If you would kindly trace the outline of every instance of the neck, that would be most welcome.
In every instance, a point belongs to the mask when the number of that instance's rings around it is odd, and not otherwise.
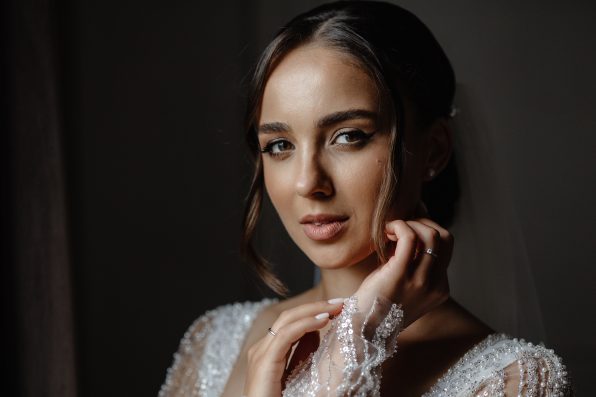
[[[312,289],[316,299],[325,300],[335,298],[346,298],[353,295],[367,276],[378,267],[378,257],[374,253],[362,261],[354,265],[348,267],[336,269],[320,269],[321,277],[320,283]]]

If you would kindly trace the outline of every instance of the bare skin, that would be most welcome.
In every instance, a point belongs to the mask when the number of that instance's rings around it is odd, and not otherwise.
[[[330,323],[328,318],[314,318],[319,312],[337,316],[343,305],[326,303],[328,299],[348,297],[355,294],[364,308],[377,295],[402,304],[406,318],[406,328],[398,338],[399,353],[383,365],[382,394],[387,395],[421,395],[467,350],[487,336],[492,331],[448,297],[447,269],[453,247],[453,239],[449,232],[428,218],[420,206],[420,191],[430,168],[440,173],[451,153],[451,134],[446,122],[440,120],[424,131],[404,130],[408,158],[402,178],[400,194],[386,226],[389,260],[379,268],[378,259],[371,246],[371,221],[388,156],[389,133],[380,123],[378,91],[366,73],[344,55],[328,48],[312,44],[293,50],[277,66],[269,78],[264,92],[259,121],[265,185],[270,198],[291,238],[321,270],[321,282],[310,290],[265,309],[254,322],[224,392],[224,396],[248,395],[278,397],[281,393],[286,364],[294,343],[307,335],[326,332]],[[338,234],[323,238],[303,224],[306,215],[327,213],[342,219],[342,229]],[[311,338],[295,350],[297,355],[317,346]],[[416,248],[432,248],[440,256],[415,255]],[[275,337],[265,334],[268,326],[279,332]]]

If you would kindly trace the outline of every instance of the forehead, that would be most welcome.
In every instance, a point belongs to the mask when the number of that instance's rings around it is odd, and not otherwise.
[[[377,88],[367,73],[358,66],[354,60],[347,55],[335,50],[317,45],[308,45],[297,48],[286,55],[272,72],[266,84],[263,97],[259,122],[282,121],[278,119],[309,118],[315,118],[326,114],[349,109],[361,109],[373,111],[378,111],[379,102]]]

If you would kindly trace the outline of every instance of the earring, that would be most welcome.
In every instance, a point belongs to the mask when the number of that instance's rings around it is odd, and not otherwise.
[[[429,178],[431,178],[432,179],[435,175],[435,170],[432,168],[430,168],[428,172]]]

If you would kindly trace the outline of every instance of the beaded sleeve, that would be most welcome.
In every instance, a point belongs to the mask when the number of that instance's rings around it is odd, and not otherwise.
[[[522,339],[512,339],[503,334],[493,334],[465,354],[458,363],[447,371],[424,397],[502,396],[526,396],[531,397],[554,396],[572,397],[573,393],[566,368],[559,357],[552,350],[540,345],[535,345]]]
[[[286,383],[283,395],[287,397],[306,396],[379,396],[381,381],[381,364],[396,352],[396,339],[403,326],[403,313],[400,306],[386,300],[376,298],[369,310],[362,310],[354,296],[347,300],[342,312],[331,324],[318,349],[294,370]],[[565,366],[553,350],[502,334],[493,334],[471,349],[437,381],[423,397],[514,396],[572,396],[571,383]],[[219,397],[223,391],[247,332],[261,309],[274,302],[270,300],[226,305],[206,313],[193,323],[185,334],[159,393],[159,397],[188,396]]]
[[[221,396],[228,378],[236,361],[247,333],[260,310],[278,300],[265,299],[259,302],[248,302],[225,305],[209,311],[194,321],[185,333],[180,343],[179,349],[174,355],[173,363],[167,371],[166,379],[159,392],[159,397],[217,397]]]
[[[380,396],[381,364],[395,353],[397,337],[403,326],[403,312],[400,306],[385,299],[376,297],[369,310],[363,311],[359,308],[357,298],[353,296],[348,298],[340,315],[333,321],[330,329],[324,336],[318,349],[306,360],[297,366],[289,377],[283,392],[283,397],[312,396]]]
[[[185,333],[180,343],[179,349],[174,355],[174,359],[172,365],[167,371],[166,379],[159,392],[158,397],[177,396],[198,396],[201,389],[206,389],[209,385],[202,385],[199,377],[198,364],[204,352],[206,340],[208,335],[211,331],[212,325],[212,316],[207,314],[194,321]]]

